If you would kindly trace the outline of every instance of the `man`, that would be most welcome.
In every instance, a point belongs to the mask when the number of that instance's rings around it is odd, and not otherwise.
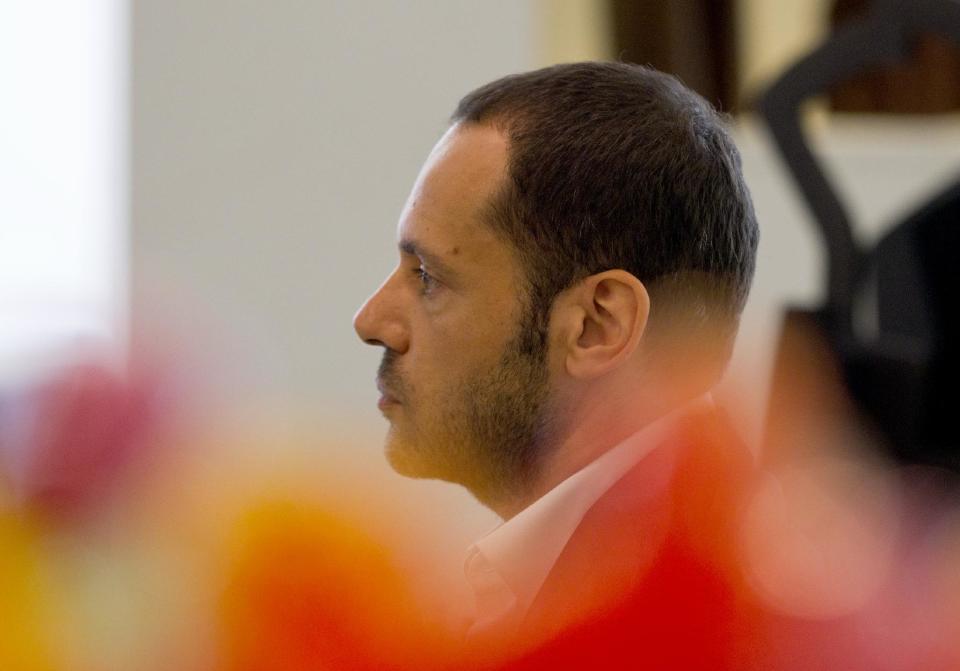
[[[381,409],[391,424],[385,450],[392,466],[403,475],[460,482],[506,522],[471,548],[467,571],[478,597],[478,616],[470,635],[518,630],[535,613],[555,610],[544,600],[562,574],[570,602],[586,601],[599,593],[570,591],[578,572],[589,571],[590,551],[571,564],[566,558],[615,491],[633,477],[645,491],[663,491],[672,451],[660,448],[683,417],[712,415],[706,394],[725,368],[753,273],[758,230],[737,152],[714,109],[672,77],[646,68],[618,63],[579,63],[505,77],[471,92],[459,103],[450,127],[428,157],[399,220],[399,265],[355,316],[355,330],[365,342],[385,348],[378,376]]]

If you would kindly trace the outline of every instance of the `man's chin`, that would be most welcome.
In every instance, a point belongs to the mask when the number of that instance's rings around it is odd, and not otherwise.
[[[421,479],[438,477],[431,472],[437,469],[431,468],[412,446],[396,439],[393,435],[388,437],[385,447],[385,457],[388,463],[395,472],[402,476]]]
[[[411,478],[420,479],[436,479],[460,484],[464,484],[466,478],[462,468],[456,468],[447,455],[446,459],[437,454],[425,449],[423,445],[402,441],[391,435],[387,440],[385,447],[385,458],[393,470],[400,475]]]
[[[423,478],[422,470],[414,460],[412,460],[406,450],[393,444],[388,444],[385,449],[385,456],[388,463],[393,470],[400,475],[413,478]]]
[[[392,469],[399,475],[414,479],[425,479],[438,480],[463,486],[485,506],[493,508],[496,502],[502,500],[506,491],[505,481],[496,477],[477,462],[469,462],[464,453],[450,450],[450,444],[444,443],[447,452],[433,450],[421,443],[414,444],[399,440],[390,432],[385,447],[385,456]]]

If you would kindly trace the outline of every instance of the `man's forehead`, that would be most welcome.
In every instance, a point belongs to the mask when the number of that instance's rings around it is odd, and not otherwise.
[[[465,181],[492,180],[502,177],[505,171],[508,148],[508,140],[504,133],[489,125],[457,123],[451,126],[438,141],[430,152],[421,172],[421,177],[432,170],[442,169],[452,164],[456,165],[461,176]]]
[[[410,247],[409,242],[416,242],[420,247],[447,252],[443,247],[468,248],[472,246],[489,244],[493,234],[483,220],[490,203],[500,189],[506,174],[507,140],[495,129],[484,126],[472,125],[467,126],[453,125],[439,141],[424,164],[405,206],[398,225],[398,236],[401,248]]]

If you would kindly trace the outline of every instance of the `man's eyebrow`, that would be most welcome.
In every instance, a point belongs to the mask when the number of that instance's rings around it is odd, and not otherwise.
[[[398,245],[400,251],[408,254],[415,255],[432,268],[444,274],[454,274],[454,270],[446,262],[441,259],[439,255],[426,249],[416,241],[408,239],[402,239]]]

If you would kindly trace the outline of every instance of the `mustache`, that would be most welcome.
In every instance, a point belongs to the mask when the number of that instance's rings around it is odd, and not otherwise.
[[[396,364],[398,356],[396,352],[386,348],[377,372],[377,386],[381,391],[398,400],[402,400],[404,395],[404,384],[399,374],[396,369]]]

